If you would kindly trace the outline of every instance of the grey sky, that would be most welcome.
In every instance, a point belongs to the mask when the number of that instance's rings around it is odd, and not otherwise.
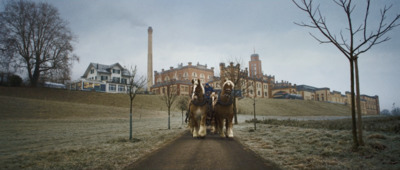
[[[72,32],[76,35],[78,40],[75,44],[75,53],[81,58],[80,62],[74,64],[72,77],[74,81],[80,78],[90,62],[106,64],[112,64],[117,62],[126,67],[137,65],[141,75],[145,75],[147,68],[147,29],[150,25],[153,29],[153,69],[160,72],[162,68],[167,69],[171,66],[176,67],[178,63],[185,63],[190,62],[204,64],[217,68],[220,62],[226,62],[240,58],[246,66],[254,49],[260,55],[264,74],[275,75],[276,80],[286,80],[298,85],[303,84],[319,87],[328,87],[332,90],[339,91],[343,94],[350,89],[349,72],[349,64],[346,58],[331,44],[320,44],[310,36],[309,31],[320,37],[319,33],[307,28],[297,26],[292,22],[309,22],[306,14],[301,11],[289,0],[236,0],[216,1],[212,0],[200,1],[172,0],[165,1],[157,0],[135,1],[83,0],[77,1],[48,1],[59,9],[62,18],[69,22]],[[376,95],[380,97],[381,109],[391,109],[393,103],[400,107],[400,91],[398,86],[400,75],[399,61],[400,28],[395,28],[389,35],[392,39],[374,48],[361,56],[359,61],[360,69],[361,93],[372,96]],[[323,3],[321,7],[331,27],[338,28],[344,24],[343,11],[329,1],[317,1]],[[385,4],[393,4],[388,20],[400,11],[400,1],[392,0],[381,1],[373,0],[373,9],[370,23],[376,22],[376,17],[380,15],[376,9],[382,8]],[[360,3],[355,10],[364,6]]]

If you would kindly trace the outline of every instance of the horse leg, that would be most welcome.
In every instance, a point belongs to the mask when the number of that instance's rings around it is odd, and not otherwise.
[[[194,138],[197,137],[198,137],[198,129],[199,131],[198,123],[196,118],[193,118],[192,121],[192,130],[193,134],[192,132]]]
[[[202,114],[200,118],[200,122],[199,120],[200,124],[199,135],[201,137],[205,137],[206,133],[206,123],[207,113],[203,114]]]
[[[216,132],[216,122],[215,117],[213,117],[211,123],[211,133],[215,134]]]
[[[225,137],[225,133],[223,128],[224,124],[224,118],[219,118],[218,121],[219,119],[218,124],[218,130],[220,134],[221,137]]]
[[[233,122],[232,118],[234,117],[230,118],[227,118],[226,125],[227,137],[229,138],[233,138],[233,127],[232,120]]]

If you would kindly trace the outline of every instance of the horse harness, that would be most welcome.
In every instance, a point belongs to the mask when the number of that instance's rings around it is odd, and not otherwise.
[[[226,102],[221,101],[221,98],[218,98],[217,103],[215,103],[223,106],[228,106],[232,104],[233,104],[233,99],[232,95],[225,95],[229,97],[229,100]]]
[[[191,103],[196,106],[204,106],[207,102],[207,100],[205,99],[205,95],[202,102],[200,102],[196,100],[192,100]]]

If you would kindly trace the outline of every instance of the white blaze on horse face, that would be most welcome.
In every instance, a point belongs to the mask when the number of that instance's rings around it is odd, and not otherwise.
[[[228,80],[226,80],[223,85],[222,87],[224,87],[226,85],[231,85],[233,90],[234,88],[234,83],[232,81]]]
[[[202,84],[200,82],[200,86],[202,90],[202,93],[205,94],[205,90]]]
[[[197,87],[197,83],[198,85],[197,81],[194,81],[193,85],[192,94],[191,98],[194,99],[195,95],[195,90]]]

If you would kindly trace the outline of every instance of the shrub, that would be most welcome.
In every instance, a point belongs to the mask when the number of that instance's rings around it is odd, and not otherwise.
[[[18,87],[21,86],[22,82],[22,78],[20,76],[16,75],[13,75],[9,77],[9,85],[14,87]]]

